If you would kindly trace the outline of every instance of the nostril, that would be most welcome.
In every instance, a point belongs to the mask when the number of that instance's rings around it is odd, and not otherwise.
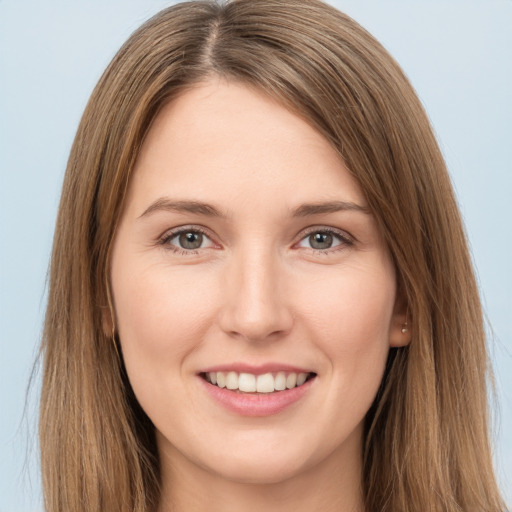
[[[239,285],[236,292],[229,296],[229,300],[220,308],[218,320],[220,328],[233,339],[237,339],[252,343],[269,342],[274,341],[289,334],[293,326],[294,316],[285,302],[281,301],[277,290],[278,286],[275,280],[269,276],[261,275],[259,278],[256,270],[246,286]]]

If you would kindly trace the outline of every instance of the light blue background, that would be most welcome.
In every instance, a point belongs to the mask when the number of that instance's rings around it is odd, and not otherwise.
[[[1,296],[0,363],[0,512],[41,511],[37,455],[36,409],[38,388],[37,377],[24,419],[25,392],[37,349],[45,303],[44,286],[57,204],[68,152],[80,117],[90,93],[105,66],[130,33],[155,12],[172,2],[159,0],[44,0],[0,0],[0,292]],[[404,68],[425,105],[440,140],[454,183],[466,224],[479,277],[485,309],[493,331],[491,343],[501,410],[501,426],[496,422],[495,456],[502,487],[512,503],[512,234],[512,1],[409,0],[395,1],[341,0],[331,2],[358,20],[386,46]]]

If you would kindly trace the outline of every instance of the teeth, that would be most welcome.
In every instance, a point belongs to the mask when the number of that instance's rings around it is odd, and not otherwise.
[[[254,375],[246,373],[241,373],[239,376],[239,390],[245,392],[255,392],[256,390],[256,378]]]
[[[274,385],[275,389],[276,390],[280,391],[286,389],[286,376],[284,372],[279,372],[276,376]]]
[[[268,374],[259,375],[256,380],[256,391],[260,393],[270,393],[274,391],[274,378],[271,373],[266,373]]]
[[[230,390],[237,390],[247,393],[270,393],[300,386],[305,383],[308,377],[309,373],[287,373],[282,371],[275,374],[269,373],[258,375],[247,373],[239,373],[231,371],[229,372],[209,372],[205,374],[206,379],[212,384],[216,385],[221,388],[226,388]]]
[[[217,377],[216,379],[217,381],[216,385],[221,388],[223,388],[226,386],[225,382],[226,378],[224,373],[222,372],[217,372]]]
[[[302,385],[306,381],[307,375],[306,373],[299,373],[298,377],[297,375],[297,380],[296,385],[298,386]]]
[[[226,377],[225,384],[226,384],[226,388],[232,390],[238,389],[239,383],[238,374],[235,372],[229,372]]]
[[[297,380],[297,374],[293,373],[289,374],[286,380],[286,387],[289,389],[293,388],[296,386]]]

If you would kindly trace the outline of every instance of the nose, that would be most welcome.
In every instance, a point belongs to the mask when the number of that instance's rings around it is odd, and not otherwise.
[[[293,317],[290,306],[290,298],[287,293],[284,273],[278,262],[277,258],[261,252],[251,251],[251,254],[241,254],[233,258],[225,277],[222,307],[219,316],[219,321],[221,329],[232,337],[237,337],[251,342],[255,342],[278,338],[290,332],[293,324]]]

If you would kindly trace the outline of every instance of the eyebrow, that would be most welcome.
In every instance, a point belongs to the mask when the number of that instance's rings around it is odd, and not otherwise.
[[[149,206],[139,217],[140,218],[147,216],[158,211],[168,211],[180,213],[189,213],[212,217],[220,217],[224,218],[226,215],[222,213],[215,207],[206,203],[195,201],[174,201],[164,197],[158,199]]]
[[[353,202],[341,201],[330,201],[321,203],[305,204],[301,205],[292,211],[292,217],[307,217],[305,216],[333,213],[343,211],[354,211],[368,214],[372,214],[369,208]]]
[[[225,218],[228,216],[211,204],[197,201],[181,200],[172,200],[166,197],[162,197],[153,202],[138,218],[142,218],[159,211],[168,211],[180,213],[191,213],[211,217]],[[371,213],[369,208],[353,202],[343,201],[331,201],[319,203],[307,203],[301,205],[291,211],[293,217],[302,217],[346,211],[352,211],[361,212],[367,214]]]

